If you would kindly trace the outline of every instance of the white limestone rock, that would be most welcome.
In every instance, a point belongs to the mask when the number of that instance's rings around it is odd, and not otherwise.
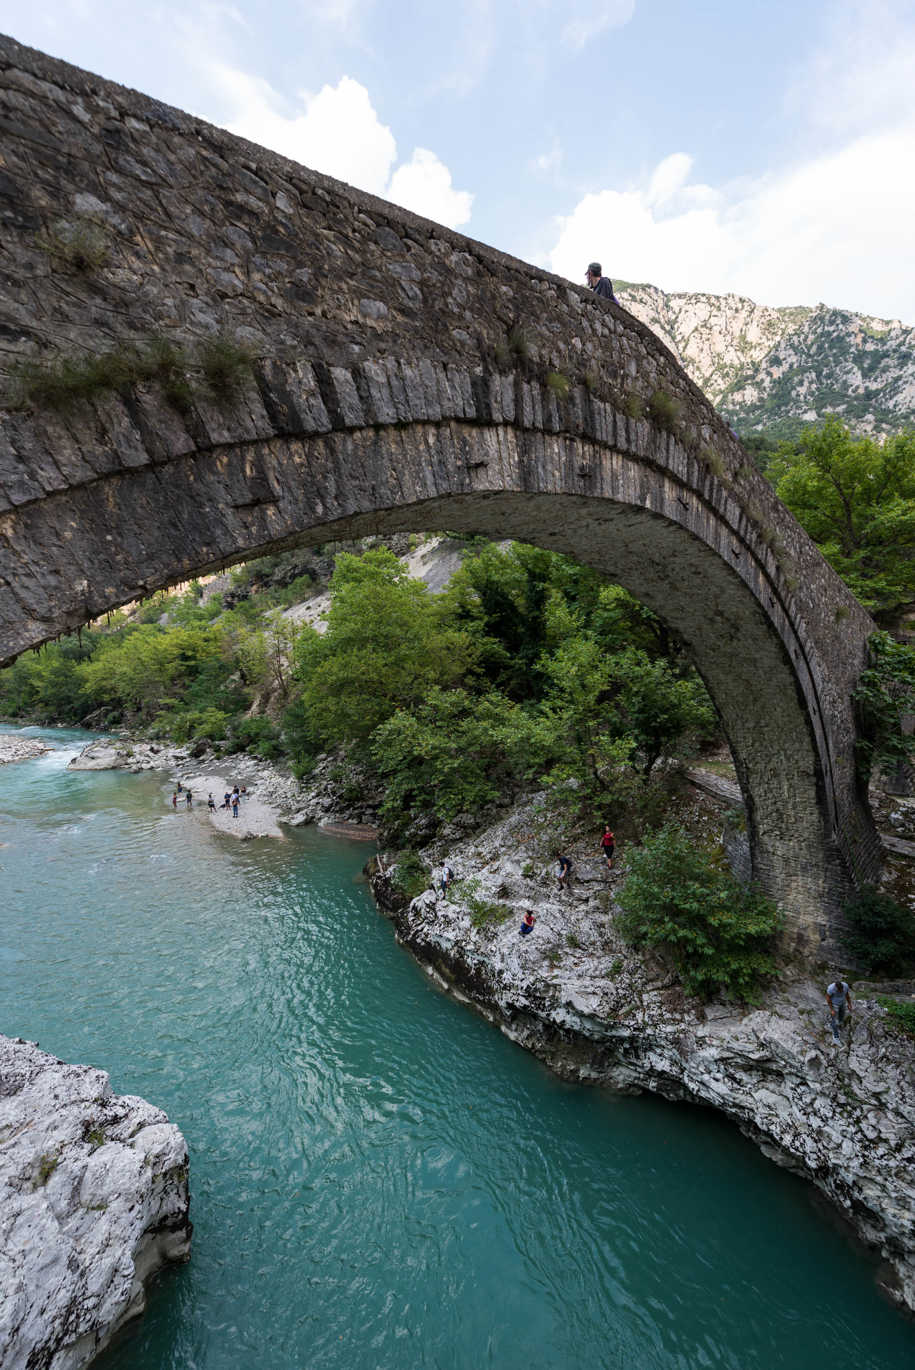
[[[8,764],[37,757],[51,750],[50,745],[40,739],[11,734],[0,734],[0,765]]]
[[[0,1306],[0,1363],[4,1370],[77,1370],[91,1361],[126,1320],[144,1311],[144,1282],[166,1263],[184,1261],[189,1257],[190,1237],[187,1148],[182,1134],[161,1110],[136,1096],[114,1096],[107,1073],[91,1067],[67,1065],[28,1042],[0,1035]]]
[[[915,369],[912,364],[915,329],[896,320],[885,320],[823,305],[773,308],[733,294],[718,296],[705,293],[666,293],[652,285],[617,284],[619,302],[658,335],[704,392],[740,430],[770,427],[778,421],[816,422],[827,412],[839,413],[857,432],[894,432],[911,423],[915,410]]]
[[[708,1104],[725,1112],[771,1158],[814,1181],[893,1270],[884,1282],[892,1298],[915,1312],[915,1044],[888,1026],[886,1013],[864,985],[840,1047],[834,1046],[827,1024],[823,985],[799,975],[768,994],[759,1009],[690,1000],[665,966],[634,954],[615,932],[613,890],[625,874],[625,849],[608,876],[597,853],[576,854],[572,892],[558,894],[549,837],[534,805],[517,809],[483,834],[423,853],[435,873],[447,857],[459,878],[446,900],[429,889],[406,907],[396,894],[387,857],[372,881],[378,901],[392,913],[398,935],[444,985],[467,997],[511,1038],[528,1047],[566,1078]],[[512,908],[512,917],[477,926],[462,898],[461,879],[472,879],[477,907],[488,902]],[[534,932],[522,939],[518,926],[527,907],[537,916]]]

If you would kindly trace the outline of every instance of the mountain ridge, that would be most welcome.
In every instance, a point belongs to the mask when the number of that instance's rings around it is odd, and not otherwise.
[[[915,329],[900,322],[824,305],[766,306],[736,294],[716,295],[705,292],[665,292],[651,284],[616,281],[615,290],[620,303],[656,333],[732,426],[741,432],[764,431],[776,436],[793,437],[801,427],[834,412],[857,433],[890,434],[915,426]]]

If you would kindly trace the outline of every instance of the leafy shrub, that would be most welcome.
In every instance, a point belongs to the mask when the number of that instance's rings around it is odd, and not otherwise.
[[[891,1024],[905,1035],[915,1039],[915,1002],[901,1002],[888,996],[878,996],[878,1001],[887,1011]]]
[[[371,738],[371,756],[386,784],[386,794],[380,815],[390,831],[397,831],[406,819],[421,818],[439,823],[452,821],[462,812],[478,813],[483,807],[518,787],[538,760],[537,727],[521,708],[494,692],[476,697],[461,689],[444,690],[436,687],[430,689],[426,700],[411,710],[401,709],[376,729]]]
[[[779,911],[758,891],[741,886],[727,868],[722,853],[702,846],[687,832],[669,825],[628,855],[630,874],[618,897],[623,912],[617,921],[621,933],[632,945],[654,947],[671,957],[686,991],[706,999],[718,994],[752,1002],[764,980],[776,971],[772,943],[780,925]]]
[[[871,635],[868,644],[868,664],[861,674],[853,695],[859,728],[859,736],[856,746],[857,761],[863,779],[867,780],[875,765],[890,769],[910,758],[915,748],[915,735],[905,733],[903,721],[915,708],[915,648],[894,640],[889,633],[880,631]]]
[[[473,927],[482,928],[492,925],[500,925],[513,915],[513,909],[508,905],[487,900],[479,895],[479,882],[475,880],[466,880],[461,882],[461,900],[467,907]]]
[[[233,723],[230,736],[230,750],[250,752],[266,760],[275,759],[283,755],[284,751],[278,731],[270,719],[262,715],[240,718]]]
[[[845,912],[851,922],[851,930],[846,938],[848,948],[855,961],[870,971],[891,975],[905,973],[915,961],[915,916],[887,894],[871,886],[865,888],[846,906]]]
[[[409,849],[398,854],[392,877],[392,882],[401,895],[408,900],[416,898],[430,887],[430,874],[417,854]]]
[[[571,387],[571,383],[568,377],[560,372],[549,372],[546,377],[546,384],[549,390],[555,395],[557,399],[564,400],[568,395]]]
[[[250,371],[254,357],[250,349],[230,338],[218,336],[207,340],[200,347],[199,360],[208,384],[215,395],[225,400],[237,389],[246,373]]]
[[[48,229],[44,237],[38,239],[39,246],[47,253],[55,269],[81,274],[90,274],[105,265],[110,255],[110,237],[106,230],[95,221],[84,217],[68,220],[59,220]]]
[[[179,745],[192,741],[221,741],[226,737],[229,724],[229,715],[216,708],[207,708],[172,711],[161,711],[154,721],[156,730],[167,735]]]
[[[659,426],[670,432],[674,432],[679,421],[681,410],[679,403],[669,394],[665,390],[657,389],[650,396],[647,406],[647,412],[650,418]]]

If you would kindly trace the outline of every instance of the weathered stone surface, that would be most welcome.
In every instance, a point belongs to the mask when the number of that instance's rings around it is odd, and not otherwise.
[[[141,1312],[145,1305],[144,1283],[163,1265],[188,1258],[191,1228],[188,1219],[188,1158],[184,1138],[163,1112],[138,1097],[113,1095],[107,1074],[91,1067],[66,1065],[30,1043],[0,1036],[0,1327],[0,1364],[7,1370],[75,1370],[89,1363],[125,1321]]]
[[[615,933],[612,897],[626,852],[618,853],[615,872],[608,876],[599,857],[576,853],[572,890],[558,894],[546,834],[540,831],[535,807],[520,808],[487,831],[423,853],[430,863],[447,857],[459,878],[473,878],[478,899],[508,906],[513,912],[505,922],[475,926],[458,882],[446,899],[430,890],[407,905],[397,894],[389,858],[383,856],[371,879],[377,899],[391,913],[398,936],[446,987],[464,994],[506,1034],[540,1056],[564,1078],[706,1104],[727,1113],[770,1158],[811,1179],[893,1269],[884,1281],[891,1296],[915,1313],[915,1043],[891,1030],[870,986],[862,985],[840,1046],[834,1046],[826,1021],[824,985],[799,977],[770,992],[758,1010],[690,1001],[665,966],[634,955]],[[533,933],[522,939],[518,926],[527,907],[537,915]]]
[[[12,288],[0,329],[0,381],[18,359],[113,350],[154,335],[191,349],[219,330],[254,351],[253,378],[220,398],[194,373],[191,399],[176,408],[158,382],[80,402],[58,418],[40,408],[0,416],[0,662],[146,592],[297,542],[439,528],[521,539],[569,554],[625,585],[685,638],[721,713],[746,803],[754,876],[789,909],[793,935],[810,948],[834,943],[849,887],[877,875],[880,848],[854,772],[852,694],[873,625],[754,468],[721,420],[655,336],[623,309],[586,291],[115,85],[3,39],[0,43],[0,114],[7,109],[4,151],[13,215],[3,241]],[[47,250],[48,237],[83,217],[108,235],[106,260],[94,271],[74,272]],[[227,273],[245,288],[226,290]]]
[[[19,735],[0,734],[0,765],[8,764],[16,761],[32,759],[52,749],[48,744],[36,738],[30,738]]]

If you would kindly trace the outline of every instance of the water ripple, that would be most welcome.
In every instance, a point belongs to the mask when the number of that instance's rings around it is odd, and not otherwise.
[[[76,741],[51,734],[65,749],[0,773],[4,828],[0,1024],[60,1055],[110,1069],[115,1088],[159,1102],[182,1127],[190,1145],[195,1239],[191,1264],[160,1279],[143,1322],[99,1363],[103,1370],[239,1370],[260,1363],[272,1370],[556,1370],[578,1366],[655,1370],[769,1370],[842,1357],[861,1370],[887,1370],[912,1359],[913,1330],[876,1298],[869,1265],[822,1221],[805,1186],[769,1165],[738,1134],[711,1114],[565,1086],[468,1010],[440,996],[391,936],[356,876],[367,849],[309,831],[281,843],[240,843],[211,829],[203,812],[172,812],[162,777],[66,772]]]

